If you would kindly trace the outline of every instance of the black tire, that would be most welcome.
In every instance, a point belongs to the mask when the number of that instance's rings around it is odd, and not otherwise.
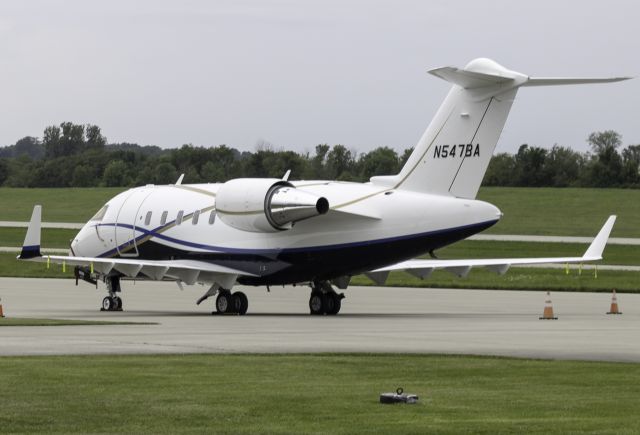
[[[326,314],[331,314],[335,308],[335,304],[336,302],[334,298],[332,297],[332,293],[325,293],[323,296],[323,313]]]
[[[112,311],[114,306],[114,302],[112,298],[109,296],[108,296],[104,298],[102,302],[102,308],[100,308],[104,311]]]
[[[324,302],[324,296],[321,292],[317,291],[312,291],[310,296],[309,305],[311,315],[320,315],[324,314],[325,303]]]
[[[216,309],[219,314],[223,314],[232,313],[234,308],[234,299],[230,292],[227,291],[219,293],[216,299]]]
[[[233,295],[235,310],[239,315],[245,315],[248,309],[248,299],[246,295],[242,292],[235,292]]]
[[[342,297],[336,293],[332,292],[326,294],[327,300],[330,300],[330,303],[327,303],[326,308],[326,314],[331,315],[337,315],[341,308],[341,301]]]
[[[115,296],[114,298],[113,296],[114,306],[113,310],[116,311],[122,311],[123,307],[123,303],[121,298],[117,296]]]

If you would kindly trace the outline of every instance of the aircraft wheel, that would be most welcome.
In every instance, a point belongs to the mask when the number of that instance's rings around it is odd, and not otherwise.
[[[114,308],[113,306],[112,310],[117,311],[122,311],[123,305],[122,299],[118,296],[116,296],[112,298],[114,303]]]
[[[247,313],[248,307],[248,299],[246,295],[242,292],[236,292],[233,294],[233,298],[235,310],[239,315],[243,315]]]
[[[332,292],[325,295],[328,302],[326,306],[326,314],[330,315],[334,315],[338,314],[341,308],[341,301],[342,297],[336,293]]]
[[[219,293],[218,297],[216,299],[216,309],[219,314],[225,314],[233,312],[234,304],[234,298],[229,291],[224,291]]]
[[[333,314],[334,309],[335,311],[336,303],[337,299],[333,297],[333,293],[325,293],[323,296],[323,313],[328,314]]]
[[[101,311],[112,311],[115,304],[114,299],[109,296],[108,296],[103,299],[102,304]]]
[[[321,292],[317,291],[312,291],[309,302],[310,313],[313,315],[321,315],[325,313],[324,309],[325,305],[324,300],[324,296]]]

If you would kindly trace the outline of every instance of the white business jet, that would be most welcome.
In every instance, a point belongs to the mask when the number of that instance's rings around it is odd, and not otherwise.
[[[610,216],[584,255],[575,257],[438,260],[432,252],[495,225],[503,214],[494,206],[475,198],[519,87],[614,82],[627,78],[534,78],[507,69],[490,59],[475,59],[464,68],[445,67],[428,71],[454,85],[400,173],[392,176],[374,176],[366,183],[327,181],[289,181],[289,172],[281,179],[233,179],[223,183],[203,184],[182,184],[182,177],[173,185],[149,185],[124,191],[106,203],[72,240],[69,256],[42,256],[40,250],[41,206],[35,206],[19,259],[75,265],[76,284],[79,279],[95,284],[101,279],[109,292],[102,302],[102,310],[122,310],[121,287],[122,279],[168,280],[183,284],[203,284],[208,289],[197,303],[216,295],[216,312],[246,314],[249,303],[244,292],[231,292],[235,284],[258,286],[303,284],[311,286],[309,305],[311,314],[338,314],[344,296],[333,288],[346,289],[352,276],[364,273],[380,285],[391,271],[403,270],[426,279],[435,269],[443,269],[464,278],[473,266],[482,266],[502,275],[512,265],[555,263],[580,263],[600,260],[616,216]],[[414,259],[429,252],[432,258]]]

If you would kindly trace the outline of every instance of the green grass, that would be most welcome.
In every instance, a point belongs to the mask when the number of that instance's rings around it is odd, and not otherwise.
[[[70,240],[75,237],[79,230],[59,229],[50,229],[44,228],[41,233],[41,245],[45,248],[69,248]],[[20,228],[0,227],[0,246],[11,247],[18,247],[22,246],[26,233],[27,228]]]
[[[0,188],[0,212],[0,221],[29,221],[34,205],[38,204],[43,205],[42,220],[46,222],[77,222],[84,223],[97,212],[105,202],[126,188]]]
[[[67,266],[64,274],[61,265],[51,264],[49,269],[47,269],[46,263],[33,262],[27,261],[21,261],[16,259],[17,254],[11,253],[0,253],[0,277],[18,277],[41,278],[73,278],[73,267]]]
[[[637,402],[640,392],[640,364],[529,360],[485,357],[410,355],[364,355],[222,355],[7,357],[0,358],[2,381],[0,428],[9,433],[324,433],[616,433],[636,433],[640,424]],[[380,393],[393,391],[399,386],[421,397],[417,405],[382,405],[377,402]]]
[[[4,318],[0,318],[0,327],[6,326],[6,327],[39,326],[68,326],[91,325],[151,325],[155,323],[128,322],[98,321],[81,320],[59,319],[48,319],[26,318],[18,318],[6,317]]]
[[[640,228],[637,224],[640,213],[640,189],[542,188],[490,188],[481,188],[477,198],[492,203],[501,209],[504,215],[500,222],[486,232],[489,233],[502,234],[554,235],[571,236],[594,236],[610,214],[617,214],[618,218],[612,233],[612,237],[640,237]]]
[[[478,198],[496,205],[503,211],[504,217],[497,225],[486,232],[498,234],[560,235],[569,236],[594,236],[610,214],[617,214],[619,218],[613,230],[612,237],[640,237],[640,228],[637,224],[637,218],[640,214],[640,189],[540,188],[507,188],[485,187],[480,189]],[[43,221],[74,222],[85,222],[109,199],[125,189],[121,188],[106,188],[46,189],[0,188],[0,204],[11,204],[11,207],[0,207],[0,220],[28,221],[34,204],[43,204]]]

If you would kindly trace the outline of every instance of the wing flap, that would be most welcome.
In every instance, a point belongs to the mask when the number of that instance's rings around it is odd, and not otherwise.
[[[126,276],[131,278],[135,278],[142,269],[143,265],[138,264],[122,263],[115,263],[114,268],[118,271],[122,273]]]
[[[162,280],[169,269],[169,266],[142,266],[140,272],[148,277],[153,280]]]

